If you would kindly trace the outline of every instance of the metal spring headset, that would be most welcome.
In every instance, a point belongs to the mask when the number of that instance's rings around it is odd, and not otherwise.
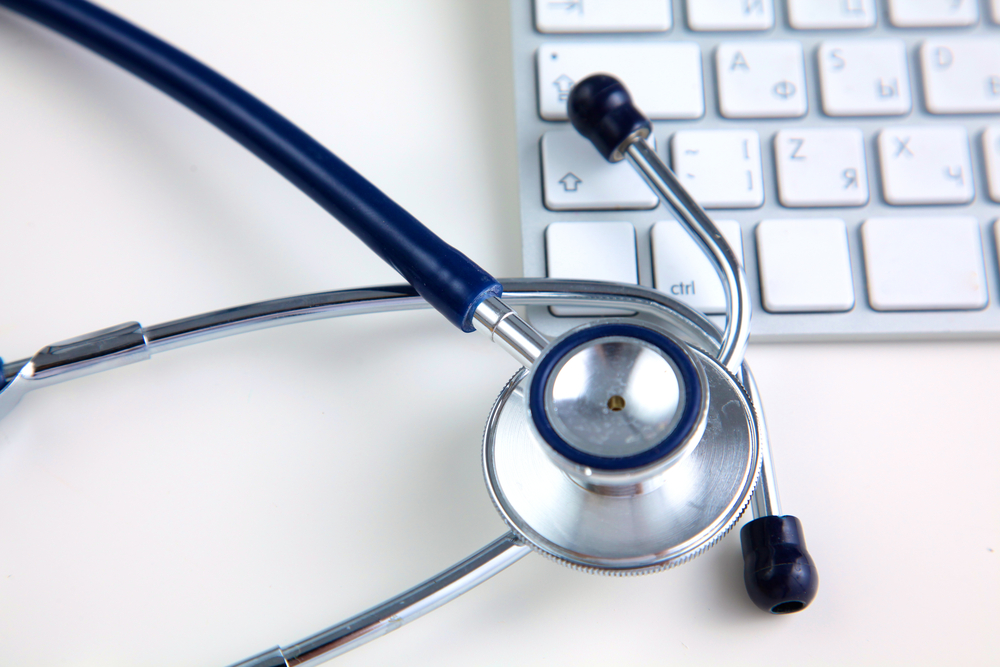
[[[413,285],[313,294],[237,307],[151,327],[132,322],[46,347],[30,359],[0,365],[0,418],[32,389],[149,358],[150,354],[237,333],[305,320],[433,306],[463,331],[482,330],[524,366],[507,384],[491,411],[484,436],[483,463],[491,498],[511,530],[472,556],[395,598],[289,647],[270,649],[237,665],[268,667],[317,664],[390,631],[463,593],[534,550],[572,568],[612,575],[643,574],[669,568],[697,556],[724,536],[750,504],[755,518],[741,529],[747,590],[756,605],[775,614],[799,611],[815,597],[818,580],[796,517],[780,515],[764,420],[752,375],[743,360],[751,319],[743,270],[718,230],[646,143],[652,125],[632,104],[624,85],[607,75],[595,75],[575,85],[568,102],[571,122],[610,161],[628,160],[668,203],[710,257],[725,287],[728,320],[722,334],[703,316],[666,295],[642,287],[576,281],[519,279],[499,282],[440,239],[335,156],[265,105],[200,63],[119,18],[81,0],[0,0],[4,4],[95,50],[175,97],[261,157],[347,226]],[[510,306],[565,305],[627,307],[635,316],[591,322],[550,341],[521,319]]]

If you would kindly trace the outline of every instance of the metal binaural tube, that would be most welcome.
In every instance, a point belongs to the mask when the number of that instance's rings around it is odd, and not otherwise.
[[[735,374],[741,366],[750,334],[750,312],[745,274],[734,254],[716,226],[641,136],[635,136],[624,152],[628,160],[644,177],[649,184],[665,199],[700,246],[710,257],[725,290],[727,320],[719,357],[719,361]]]
[[[633,103],[625,85],[611,75],[595,74],[574,85],[568,100],[567,111],[574,128],[593,143],[595,147],[608,161],[615,162],[627,158],[657,193],[669,204],[698,244],[709,256],[721,280],[726,296],[726,325],[718,359],[733,375],[738,375],[749,337],[750,308],[744,271],[724,238],[714,224],[648,144],[645,140],[652,130],[652,124]]]
[[[763,412],[758,388],[748,365],[744,364],[742,368],[742,383],[747,389],[754,407],[757,426],[758,447],[761,464],[758,481],[753,493],[751,506],[754,519],[766,516],[776,516],[781,515],[781,506],[774,471],[765,416]]]
[[[47,346],[34,357],[5,362],[3,368],[6,384],[0,386],[0,418],[15,406],[20,396],[33,389],[145,359],[151,355],[225,337],[294,323],[361,314],[431,308],[410,286],[391,285],[373,288],[308,294],[255,303],[219,310],[147,327],[129,323]],[[516,278],[505,280],[505,302],[494,310],[494,300],[477,310],[479,322],[491,335],[504,336],[515,343],[526,361],[531,361],[548,340],[518,318],[504,316],[508,312],[516,316],[506,304],[521,306],[570,305],[580,307],[606,307],[625,303],[643,319],[650,318],[661,323],[664,314],[670,312],[677,324],[671,331],[699,347],[713,351],[718,350],[718,332],[704,316],[666,294],[638,286],[570,280]]]
[[[507,533],[469,557],[413,588],[341,623],[286,647],[276,647],[229,667],[304,667],[320,664],[386,634],[450,601],[503,570],[529,553],[531,549],[512,533]]]
[[[754,519],[766,516],[781,516],[781,506],[773,470],[773,464],[769,447],[764,444],[760,446],[761,452],[761,467],[758,482],[753,494],[751,508]],[[760,442],[766,443],[766,436],[760,437]]]

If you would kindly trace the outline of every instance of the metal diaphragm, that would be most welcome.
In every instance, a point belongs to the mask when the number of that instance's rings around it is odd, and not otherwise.
[[[556,465],[584,486],[630,487],[647,483],[684,456],[699,441],[705,427],[708,399],[705,374],[700,364],[693,359],[682,342],[655,328],[617,321],[599,321],[570,332],[552,342],[534,362],[527,384],[526,403],[532,426]]]

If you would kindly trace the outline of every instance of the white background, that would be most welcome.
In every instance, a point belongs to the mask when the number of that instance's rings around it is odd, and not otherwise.
[[[287,645],[418,582],[505,532],[484,490],[478,461],[486,412],[515,365],[478,336],[463,336],[429,313],[306,324],[219,341],[29,395],[0,426],[0,665],[225,665],[279,643]],[[447,607],[341,659],[342,665],[994,664],[1000,651],[1000,438],[996,430],[1000,343],[980,341],[754,346],[749,355],[765,400],[784,508],[801,518],[822,579],[818,599],[803,614],[773,618],[753,608],[743,589],[738,536],[732,535],[706,555],[674,571],[630,580],[582,575],[533,555]],[[131,319],[153,324],[203,311],[298,293],[397,282],[398,278],[318,207],[217,130],[131,76],[5,10],[0,13],[0,355],[15,360],[48,343]],[[452,243],[499,276],[520,274],[508,9],[506,2],[235,0],[112,0],[106,5],[208,63],[290,117]]]

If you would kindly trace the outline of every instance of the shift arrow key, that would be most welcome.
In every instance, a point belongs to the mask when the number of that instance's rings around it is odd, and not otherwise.
[[[658,205],[658,198],[633,168],[624,162],[614,163],[607,162],[594,148],[590,142],[574,131],[558,130],[547,132],[541,141],[544,200],[545,206],[551,210],[597,210],[652,209]]]

